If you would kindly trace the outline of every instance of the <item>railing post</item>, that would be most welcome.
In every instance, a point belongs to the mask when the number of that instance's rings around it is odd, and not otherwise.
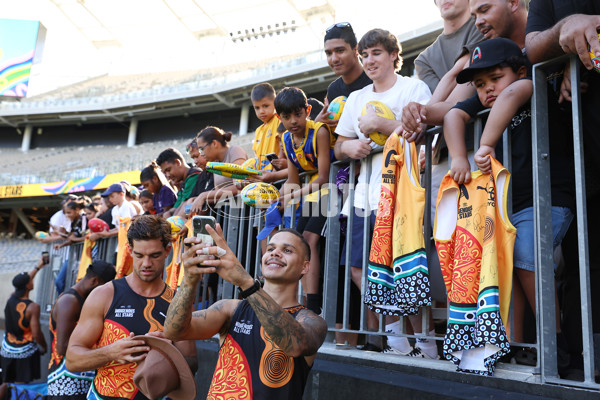
[[[553,250],[550,175],[549,144],[549,136],[546,73],[537,65],[533,68],[534,82],[534,93],[532,99],[532,157],[534,200],[533,198],[535,243],[536,311],[537,322],[538,354],[543,382],[548,378],[557,377],[557,360],[555,306],[555,286],[553,262]]]
[[[579,63],[576,56],[572,56],[570,60],[571,82],[576,83],[571,85],[572,95],[572,109],[575,178],[576,198],[578,246],[580,294],[582,326],[582,336],[584,367],[584,378],[586,382],[594,383],[594,353],[593,332],[591,311],[592,307],[590,290],[588,240],[587,212],[583,140],[583,134],[581,114],[581,100],[579,68]]]

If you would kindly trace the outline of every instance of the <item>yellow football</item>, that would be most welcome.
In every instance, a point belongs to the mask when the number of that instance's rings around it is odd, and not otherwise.
[[[278,190],[271,184],[260,182],[253,182],[242,189],[240,196],[244,203],[249,206],[259,208],[268,208],[273,201],[280,197]]]
[[[392,120],[396,119],[395,115],[391,109],[385,104],[381,102],[377,101],[371,101],[364,105],[362,110],[361,115],[365,115],[369,107],[372,107],[378,116],[388,119]],[[379,145],[384,145],[388,138],[388,136],[377,131],[368,134],[370,139],[374,142]]]
[[[346,96],[339,96],[332,100],[329,104],[327,111],[331,113],[329,114],[328,118],[331,119],[338,119],[341,117],[347,98]]]

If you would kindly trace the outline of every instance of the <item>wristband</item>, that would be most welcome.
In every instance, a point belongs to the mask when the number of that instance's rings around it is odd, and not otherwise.
[[[40,268],[36,266],[36,267],[33,268],[38,271],[40,270]]]
[[[260,281],[257,279],[255,279],[253,286],[245,290],[240,290],[240,296],[244,299],[245,299],[256,292],[262,288]]]

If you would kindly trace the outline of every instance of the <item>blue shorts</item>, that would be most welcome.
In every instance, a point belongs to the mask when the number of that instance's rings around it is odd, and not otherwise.
[[[534,233],[533,207],[528,207],[512,215],[511,222],[517,228],[513,259],[514,267],[534,272],[535,268]],[[573,214],[569,208],[553,206],[552,213],[553,248],[556,248],[562,241],[568,229],[573,218]]]
[[[362,269],[364,256],[363,255],[363,240],[367,240],[367,251],[370,252],[372,238],[376,217],[376,211],[371,211],[369,229],[368,235],[364,233],[364,224],[365,212],[363,209],[352,207],[352,218],[347,222],[353,224],[352,229],[351,248],[351,262],[350,266],[360,268]],[[340,265],[345,265],[346,255],[346,247],[348,243],[348,236],[346,239],[340,258]],[[369,253],[365,256],[368,260]]]

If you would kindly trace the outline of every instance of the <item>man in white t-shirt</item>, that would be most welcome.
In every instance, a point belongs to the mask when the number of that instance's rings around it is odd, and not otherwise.
[[[337,159],[363,159],[370,155],[373,150],[383,148],[369,139],[368,134],[375,131],[388,135],[401,126],[400,121],[387,119],[377,116],[373,108],[368,108],[367,113],[361,117],[362,108],[370,101],[375,100],[385,104],[399,117],[404,106],[412,101],[426,104],[431,96],[430,90],[424,82],[395,74],[401,67],[400,46],[396,37],[386,30],[375,29],[366,33],[359,42],[358,48],[366,74],[374,83],[351,93],[348,98],[335,132],[339,135],[334,150]],[[371,238],[381,190],[382,152],[372,156],[371,162],[362,162],[358,182],[355,189],[354,204],[346,202],[341,213],[352,216],[353,233],[348,242],[351,246],[351,271],[352,281],[361,288],[363,259],[369,256],[362,253],[362,238]],[[368,329],[376,330],[378,324],[377,317],[370,311],[367,317]],[[364,234],[363,229],[363,219],[369,215],[371,232]],[[382,346],[370,338],[367,348],[377,351]],[[366,175],[369,167],[371,173]]]

